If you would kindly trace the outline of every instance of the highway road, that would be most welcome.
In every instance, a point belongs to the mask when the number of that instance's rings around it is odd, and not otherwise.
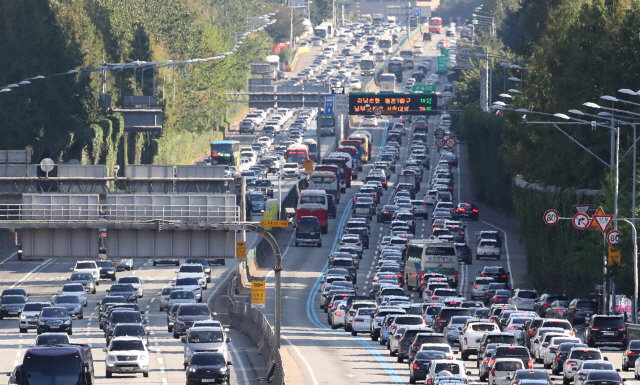
[[[330,221],[329,233],[324,235],[323,248],[305,248],[293,246],[292,238],[279,244],[283,253],[282,292],[282,345],[295,360],[306,384],[399,384],[408,382],[409,372],[407,364],[398,363],[395,357],[390,357],[387,348],[371,341],[368,335],[364,334],[355,337],[340,330],[332,330],[326,320],[326,315],[319,307],[319,289],[323,272],[327,266],[327,257],[334,248],[340,237],[342,226],[350,216],[350,199],[342,199],[338,211],[344,214]],[[468,243],[472,249],[476,245],[474,234],[482,230],[498,230],[504,235],[504,246],[501,261],[473,261],[472,265],[461,265],[459,290],[462,295],[468,295],[473,281],[485,265],[497,265],[505,267],[511,273],[512,287],[525,287],[526,262],[523,245],[519,244],[515,222],[508,217],[493,210],[482,208],[479,222],[468,222]],[[372,222],[371,249],[365,250],[358,274],[359,293],[368,293],[376,259],[376,246],[381,237],[388,233],[388,225],[378,225]],[[456,149],[460,162],[459,168],[454,169],[455,191],[454,202],[473,202],[469,186],[467,158],[464,145],[458,145]],[[383,135],[383,126],[371,130],[374,140],[374,158],[379,150]],[[430,221],[419,221],[417,236],[428,237],[430,233]],[[265,313],[273,323],[273,290],[269,290]],[[432,136],[429,140],[432,165],[436,164],[439,156]],[[419,197],[424,196],[430,172],[426,172]],[[352,187],[347,194],[353,194],[363,182],[354,180]],[[438,126],[437,117],[431,117],[429,121],[431,132]],[[428,54],[435,52],[434,46],[437,38],[426,46]],[[471,365],[471,380],[478,381],[477,370]],[[272,273],[268,272],[267,289],[273,289]],[[383,197],[383,203],[391,197],[392,184]],[[407,157],[406,148],[403,144],[401,151],[401,162]],[[610,358],[615,362],[620,359],[620,353],[613,353]],[[370,166],[366,166],[361,175],[366,175]],[[441,77],[442,85],[447,80]],[[413,297],[417,297],[417,292],[412,292]],[[411,77],[405,73],[405,79]],[[390,181],[395,181],[395,174]]]

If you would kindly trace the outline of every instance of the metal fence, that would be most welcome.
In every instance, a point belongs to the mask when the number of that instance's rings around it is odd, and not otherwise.
[[[285,376],[279,349],[275,349],[276,343],[273,328],[263,314],[256,309],[251,308],[249,303],[235,299],[237,281],[245,268],[241,263],[236,271],[228,286],[229,310],[229,315],[231,319],[231,326],[251,338],[258,348],[268,367],[267,374],[267,378],[272,384],[279,385],[284,384]]]

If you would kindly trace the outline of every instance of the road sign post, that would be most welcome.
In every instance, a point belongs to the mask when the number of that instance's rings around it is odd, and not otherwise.
[[[266,290],[266,286],[264,281],[252,281],[251,299],[252,297],[251,306],[253,308],[265,308]]]
[[[238,258],[242,259],[246,258],[247,251],[246,248],[246,242],[238,241],[240,242],[236,242],[236,258]]]
[[[550,226],[551,226],[555,225],[558,221],[559,220],[559,216],[556,210],[548,210],[544,213],[543,218],[544,223]]]

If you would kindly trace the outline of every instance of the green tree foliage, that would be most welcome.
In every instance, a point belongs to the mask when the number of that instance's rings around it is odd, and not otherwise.
[[[333,4],[332,0],[314,0],[311,4],[311,21],[313,26],[320,24],[325,21],[331,21],[333,16]]]
[[[301,36],[304,32],[303,17],[301,13],[287,6],[269,4],[265,9],[269,12],[276,12],[274,18],[277,22],[272,25],[268,26],[265,30],[275,43],[280,43],[289,42],[290,39],[292,11],[293,12],[293,37],[295,38]]]

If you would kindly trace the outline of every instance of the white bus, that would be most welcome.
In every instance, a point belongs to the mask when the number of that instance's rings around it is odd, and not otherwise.
[[[413,288],[419,288],[427,284],[423,280],[424,276],[434,273],[446,275],[449,284],[451,288],[457,288],[458,284],[458,259],[454,243],[443,242],[436,239],[413,239],[407,245],[403,257],[405,261],[405,281],[408,289]]]
[[[390,73],[385,73],[380,76],[380,91],[385,92],[395,92],[396,78],[394,74]]]
[[[387,54],[391,54],[393,52],[392,45],[392,37],[388,36],[384,36],[379,38],[378,43],[380,50]]]
[[[396,22],[396,17],[394,16],[389,16],[388,14],[387,19],[387,23],[391,25],[391,26],[395,26]]]

